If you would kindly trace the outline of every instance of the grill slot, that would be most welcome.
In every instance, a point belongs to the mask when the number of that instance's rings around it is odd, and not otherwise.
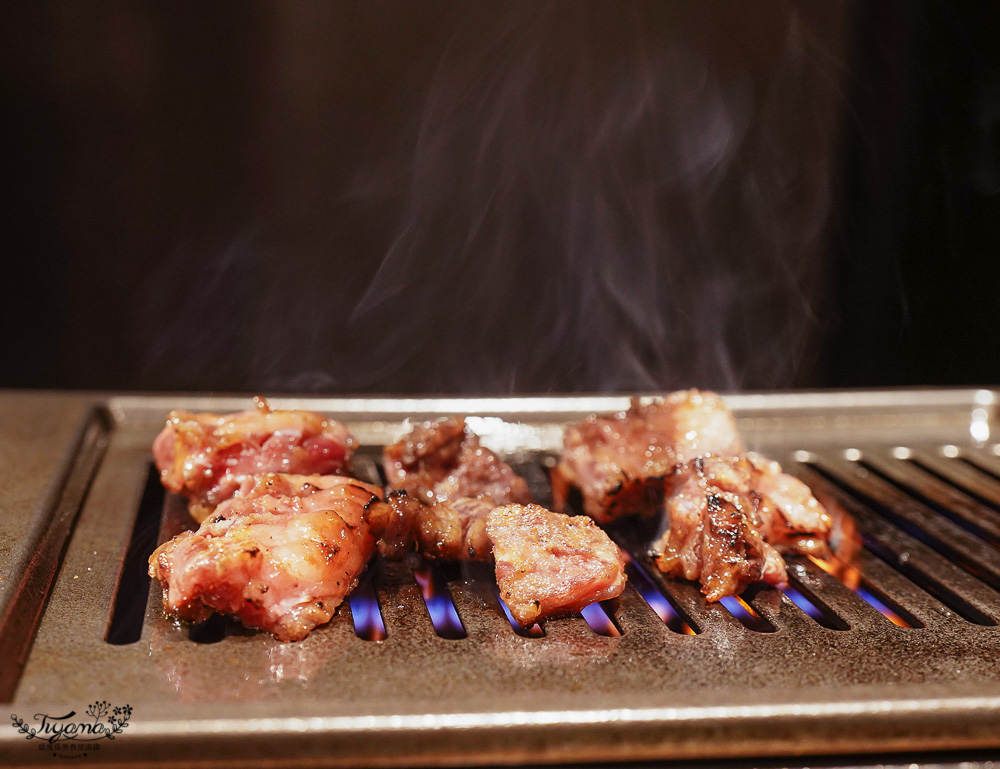
[[[487,636],[492,637],[513,634],[526,638],[535,639],[544,637],[544,630],[537,624],[525,629],[514,621],[500,598],[493,577],[491,565],[483,563],[471,563],[462,565],[460,578],[451,584],[453,601],[464,626],[469,629],[470,637],[477,638]]]
[[[128,547],[119,576],[106,638],[107,642],[116,645],[136,643],[141,637],[147,603],[150,593],[150,578],[148,574],[148,559],[157,546],[157,537],[163,512],[165,494],[155,467],[150,465],[147,481],[136,515]]]
[[[73,445],[61,472],[53,498],[48,500],[33,526],[26,510],[18,508],[13,511],[20,526],[11,528],[30,543],[23,556],[22,571],[3,575],[7,581],[0,593],[0,656],[5,662],[0,668],[0,700],[9,701],[13,695],[35,632],[43,613],[45,600],[60,570],[62,559],[78,516],[90,490],[92,480],[107,449],[110,427],[108,416],[103,409],[90,409],[73,439]],[[17,544],[5,541],[0,556],[0,563],[4,563],[11,552],[17,553]],[[38,464],[45,466],[57,460],[59,454],[54,454]],[[4,483],[14,485],[17,479],[4,476]],[[5,475],[11,471],[9,466],[4,469]],[[14,412],[24,414],[27,409]]]
[[[882,614],[864,600],[851,588],[809,559],[799,557],[788,559],[788,567],[790,575],[798,586],[814,595],[842,622],[846,624],[849,629],[856,630],[872,631],[882,627],[885,620]]]
[[[581,616],[594,633],[599,635],[611,638],[616,638],[621,636],[622,632],[616,624],[614,620],[613,609],[609,615],[608,610],[603,603],[596,603],[586,607],[580,612]],[[606,602],[610,605],[613,602]]]
[[[420,590],[412,574],[405,564],[396,562],[386,562],[377,559],[372,567],[374,584],[377,595],[387,639],[392,639],[414,634],[422,637],[433,635],[433,624]]]
[[[677,609],[682,616],[688,618],[686,623],[696,630],[698,636],[719,633],[729,633],[738,634],[747,632],[743,624],[719,603],[709,604],[704,599],[696,585],[668,579],[651,564],[648,559],[643,559],[646,571],[656,582],[660,590]]]
[[[467,638],[467,634],[456,609],[448,585],[449,580],[443,567],[436,564],[424,564],[416,568],[413,572],[419,586],[434,628],[439,637],[454,640]]]
[[[221,615],[214,615],[203,621],[191,624],[188,633],[188,638],[193,642],[199,644],[216,644],[222,642],[229,634],[231,622]]]
[[[915,394],[898,413],[875,396],[831,397],[828,415],[817,396],[733,398],[749,443],[777,459],[812,486],[822,501],[841,505],[854,516],[864,545],[850,567],[831,574],[809,558],[788,558],[789,589],[755,586],[726,605],[706,603],[696,585],[663,577],[645,552],[656,522],[640,522],[611,532],[629,554],[629,584],[620,598],[531,629],[515,628],[504,613],[490,565],[373,561],[333,620],[300,643],[286,644],[218,616],[197,626],[178,625],[163,616],[158,585],[144,585],[144,561],[154,544],[142,536],[159,522],[159,542],[193,526],[181,501],[160,491],[150,470],[149,446],[168,408],[224,411],[242,407],[242,401],[122,401],[111,410],[118,420],[72,535],[10,707],[12,713],[82,711],[94,697],[133,705],[135,729],[107,748],[106,763],[137,761],[154,753],[178,761],[231,764],[236,760],[351,765],[421,765],[653,760],[995,746],[1000,707],[1000,593],[1000,461],[992,448],[960,445],[969,434],[958,412],[968,400],[981,409],[982,392],[934,401]],[[547,399],[544,414],[526,398],[515,404],[504,401],[297,401],[347,422],[361,443],[354,467],[363,480],[380,484],[380,446],[398,435],[403,416],[420,419],[455,413],[485,413],[519,425],[514,432],[535,437],[529,451],[502,450],[544,505],[551,501],[547,470],[558,447],[559,425],[590,413],[624,408],[624,399]],[[39,760],[13,729],[0,736],[0,752],[26,764]],[[882,442],[845,455],[842,435],[859,433]],[[841,412],[850,417],[838,433]]]
[[[374,585],[372,573],[375,567],[370,565],[361,576],[357,585],[347,598],[347,607],[349,608],[356,636],[367,641],[383,641],[387,636],[386,630]]]
[[[998,620],[995,593],[928,547],[902,530],[896,528],[850,493],[851,485],[817,467],[800,467],[799,474],[813,489],[824,504],[828,500],[843,507],[853,518],[861,532],[865,548],[932,595],[957,614],[968,621],[980,625],[996,625]],[[830,585],[832,594],[836,592],[835,586]]]
[[[376,486],[384,486],[386,481],[381,462],[381,456],[372,447],[364,447],[357,452],[352,459],[352,466],[353,474],[360,480]]]
[[[913,461],[924,469],[994,510],[1000,510],[1000,488],[998,488],[997,477],[984,468],[963,456],[951,459],[934,455],[928,452],[914,453]],[[990,519],[995,522],[999,519],[995,513]]]
[[[516,621],[511,614],[508,607],[497,594],[497,600],[498,600],[504,615],[515,633],[523,637],[530,638],[539,638],[544,637],[545,633],[540,624],[536,623],[529,628],[525,628]]]
[[[937,627],[954,619],[953,610],[948,608],[946,603],[935,599],[929,591],[902,575],[866,548],[857,553],[855,561],[858,571],[868,578],[861,580],[862,585],[880,595],[886,604],[893,607],[897,614],[904,617],[911,627]],[[953,602],[964,607],[965,603],[953,595]],[[990,625],[987,617],[985,622],[975,623]]]
[[[994,446],[993,452],[987,452],[981,449],[965,449],[961,457],[962,461],[986,477],[982,485],[991,500],[1000,501],[1000,490],[996,489],[995,481],[1000,481],[1000,458],[997,446]]]
[[[894,603],[867,581],[863,581],[855,590],[861,598],[897,626],[906,628],[923,627],[922,623],[907,612],[899,605]]]
[[[996,547],[1000,546],[1000,517],[995,510],[978,503],[944,475],[931,469],[918,459],[905,460],[879,458],[867,455],[861,464],[904,492],[912,496],[979,538]]]
[[[971,575],[994,588],[1000,587],[1000,571],[997,567],[997,552],[955,524],[867,470],[858,462],[831,457],[821,459],[822,468],[830,472],[831,479],[838,480],[864,499],[876,513],[964,569]]]
[[[800,563],[801,559],[788,559],[788,573],[790,581],[789,587],[783,590],[786,597],[813,620],[823,627],[838,631],[845,631],[850,629],[850,625],[841,618],[819,595],[819,591],[810,587],[808,583],[812,581],[812,577],[806,577],[801,574],[805,571],[805,566]]]
[[[752,605],[750,595],[746,594],[739,596],[726,596],[719,601],[730,614],[738,620],[744,627],[753,632],[762,633],[773,633],[776,629],[774,625],[764,617],[762,617]]]
[[[698,631],[689,619],[682,615],[674,603],[659,589],[643,567],[634,559],[630,558],[626,571],[631,588],[638,592],[644,602],[664,623],[669,629],[675,633],[686,635],[696,635]]]

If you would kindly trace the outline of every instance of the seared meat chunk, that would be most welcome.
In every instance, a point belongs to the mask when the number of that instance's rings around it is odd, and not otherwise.
[[[757,512],[760,517],[764,537],[780,553],[797,553],[824,558],[830,558],[830,540],[833,533],[833,518],[813,495],[808,486],[794,476],[781,471],[781,466],[773,460],[751,451],[745,456],[751,468],[750,487],[759,499]]]
[[[751,468],[750,488],[759,500],[757,510],[761,520],[764,539],[782,553],[795,553],[825,558],[830,557],[830,541],[833,533],[834,521],[822,504],[815,498],[807,485],[795,477],[783,472],[779,463],[751,451],[746,456]]]
[[[389,487],[394,490],[405,490],[410,496],[428,504],[464,497],[489,498],[496,504],[531,502],[531,497],[526,482],[493,452],[479,444],[478,437],[469,431],[463,417],[453,417],[415,426],[410,433],[398,442],[385,448],[383,453],[384,467]]]
[[[583,502],[583,511],[603,524],[625,515],[654,512],[663,494],[663,479],[675,466],[705,454],[736,455],[744,451],[733,415],[720,397],[714,393],[688,390],[673,393],[660,401],[644,405],[635,399],[629,410],[611,415],[594,415],[566,429],[561,460],[551,474],[556,508],[564,509],[571,487],[579,489]]]
[[[445,560],[489,560],[491,553],[491,545],[486,533],[486,519],[495,506],[490,498],[457,497],[448,501],[429,506],[417,520],[416,537],[419,551],[427,557]]]
[[[739,593],[751,582],[761,580],[774,584],[784,583],[786,577],[784,563],[779,553],[795,553],[830,558],[829,542],[834,521],[804,483],[782,471],[778,463],[751,452],[744,457],[700,457],[678,468],[667,480],[668,496],[665,508],[666,531],[654,545],[656,565],[667,574],[701,582],[703,591],[710,600]]]
[[[618,596],[625,587],[625,558],[619,548],[590,518],[583,516],[572,517],[552,512],[533,504],[525,506],[514,504],[495,508],[486,519],[486,532],[491,542],[496,563],[496,577],[501,595],[515,620],[526,627],[547,616],[578,611],[590,604]]]
[[[366,509],[366,515],[369,522],[371,533],[375,539],[378,553],[385,558],[396,560],[404,557],[413,548],[415,523],[426,505],[411,497],[404,491],[394,491],[387,494],[384,501],[380,499],[372,499]]]
[[[489,560],[491,556],[491,545],[485,531],[486,518],[494,508],[493,502],[487,498],[458,497],[449,501],[427,505],[411,497],[404,491],[394,491],[389,494],[384,502],[378,501],[371,503],[368,512],[379,553],[388,558],[402,558],[415,542],[417,550],[425,557],[442,560]]]
[[[482,446],[461,417],[452,417],[418,425],[400,441],[384,449],[384,468],[389,485],[394,491],[383,504],[372,510],[377,530],[382,532],[384,520],[386,535],[380,534],[379,552],[389,557],[399,557],[413,540],[419,552],[427,557],[445,560],[489,560],[491,553],[485,530],[486,515],[498,504],[532,502],[526,482],[493,452]]]
[[[247,479],[234,496],[221,504],[196,532],[185,532],[158,547],[149,559],[149,573],[164,587],[164,608],[168,614],[200,622],[215,611],[235,616],[247,626],[268,631],[282,641],[300,641],[315,627],[328,621],[355,583],[374,550],[374,543],[364,511],[367,504],[381,493],[380,489],[349,478],[337,476],[267,474]]]
[[[710,601],[741,593],[750,583],[762,580],[776,585],[786,582],[785,564],[780,555],[764,538],[761,521],[757,513],[758,499],[751,490],[752,467],[746,459],[706,456],[697,458],[677,468],[667,480],[669,492],[665,507],[666,530],[653,546],[654,563],[667,575],[701,582],[703,592]]]
[[[199,522],[205,519],[219,503],[230,497],[250,475],[271,472],[324,475],[347,472],[355,441],[344,426],[315,412],[295,410],[272,410],[262,398],[254,398],[256,408],[229,415],[175,411],[169,414],[166,425],[154,442],[153,455],[163,484],[169,491],[187,496],[191,515]]]

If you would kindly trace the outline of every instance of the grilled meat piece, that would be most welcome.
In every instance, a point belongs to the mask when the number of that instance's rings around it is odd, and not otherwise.
[[[532,499],[526,482],[493,452],[482,446],[461,417],[452,417],[416,425],[406,437],[383,450],[383,462],[388,484],[394,491],[383,504],[372,511],[377,531],[385,530],[386,534],[380,535],[379,552],[389,557],[400,557],[414,540],[418,551],[427,557],[444,560],[490,560],[490,544],[485,532],[485,518],[496,505],[511,503],[530,503]],[[406,492],[403,498],[394,492]]]
[[[706,456],[697,458],[677,468],[667,481],[669,489],[665,507],[666,530],[652,547],[656,566],[667,575],[701,582],[703,592],[710,601],[740,593],[752,582],[763,580],[774,585],[786,582],[785,564],[780,555],[763,537],[761,521],[757,513],[758,500],[750,489],[752,468],[746,459]]]
[[[201,522],[223,501],[231,496],[250,475],[269,472],[324,475],[347,472],[355,441],[344,426],[315,412],[292,410],[272,410],[263,398],[254,398],[256,408],[229,415],[175,411],[169,414],[166,425],[154,442],[153,452],[163,485],[170,491],[187,497],[191,516]]]
[[[774,584],[785,582],[785,566],[779,553],[796,553],[828,558],[833,521],[805,484],[782,471],[778,463],[752,452],[742,457],[703,456],[677,467],[666,482],[668,496],[665,507],[665,523],[667,529],[653,547],[656,565],[667,574],[701,582],[703,591],[710,600],[739,593],[752,582],[760,580]]]
[[[215,611],[235,616],[246,626],[266,630],[282,641],[299,641],[318,625],[326,623],[357,582],[357,578],[374,551],[374,543],[364,509],[382,490],[349,478],[338,476],[264,474],[247,480],[232,498],[222,503],[196,532],[185,532],[158,547],[149,559],[149,573],[164,587],[164,608],[168,614],[200,622]]]
[[[795,477],[783,472],[779,463],[750,451],[746,456],[751,469],[750,487],[758,499],[757,513],[761,520],[764,539],[782,553],[795,553],[829,559],[831,553],[830,544],[834,529],[834,520],[821,503],[815,498],[807,485]],[[847,517],[846,527],[854,523]]]
[[[394,490],[404,490],[412,497],[428,504],[450,500],[460,497],[489,498],[495,504],[532,502],[526,482],[493,452],[479,444],[478,437],[469,431],[463,417],[451,417],[415,426],[409,434],[395,444],[385,447],[383,454],[383,463],[389,487]]]
[[[426,557],[442,560],[489,560],[491,556],[491,545],[486,533],[486,519],[495,506],[491,498],[456,497],[424,508],[416,523],[416,538],[418,550]]]
[[[547,616],[578,611],[592,603],[616,597],[623,591],[626,581],[624,556],[616,544],[590,518],[583,516],[569,517],[533,504],[525,506],[515,504],[496,507],[487,517],[486,532],[491,542],[496,563],[496,578],[502,597],[515,620],[526,627]]]
[[[489,498],[458,497],[431,505],[424,504],[401,490],[391,492],[384,502],[376,501],[371,504],[368,512],[379,553],[385,558],[399,559],[415,545],[417,550],[426,557],[441,560],[489,560],[491,556],[491,545],[485,530],[486,518],[495,506]]]
[[[372,499],[366,509],[366,515],[369,522],[371,534],[375,537],[377,550],[380,555],[391,560],[401,559],[413,548],[415,524],[423,509],[428,507],[410,496],[404,491],[394,491],[387,494],[384,501],[380,499]]]
[[[677,465],[708,453],[731,456],[744,452],[733,414],[716,393],[688,390],[673,393],[660,401],[644,405],[634,399],[629,410],[611,415],[594,415],[566,429],[561,460],[551,474],[555,506],[564,510],[571,489],[576,487],[582,495],[583,511],[599,522],[606,523],[625,515],[654,512],[663,497],[663,479]]]

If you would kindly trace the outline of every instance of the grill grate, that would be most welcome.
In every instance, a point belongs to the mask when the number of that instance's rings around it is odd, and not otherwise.
[[[535,762],[973,748],[1000,745],[1000,504],[1000,455],[990,442],[975,442],[989,423],[969,415],[993,405],[989,391],[935,393],[806,394],[731,398],[748,438],[812,486],[823,502],[845,508],[856,521],[863,546],[848,570],[798,556],[789,560],[789,588],[754,586],[738,597],[707,605],[695,585],[664,579],[644,551],[650,535],[630,523],[611,532],[630,555],[628,587],[620,598],[526,631],[510,622],[488,566],[374,562],[332,622],[299,644],[284,644],[219,617],[188,628],[162,615],[158,585],[150,585],[143,566],[153,546],[190,525],[181,501],[163,494],[150,463],[149,446],[168,408],[240,409],[242,400],[110,398],[105,456],[90,486],[78,494],[78,516],[17,686],[6,693],[13,713],[80,710],[95,699],[132,704],[132,730],[100,754],[108,762],[133,759],[158,746],[169,761],[395,764]],[[552,498],[546,479],[564,424],[592,411],[622,408],[622,398],[548,398],[544,399],[288,401],[279,406],[318,408],[346,421],[364,445],[356,465],[363,478],[378,480],[378,448],[404,430],[403,417],[480,413],[483,441],[512,461],[542,503]],[[0,735],[0,749],[25,764],[46,762],[11,731]],[[22,608],[9,601],[5,623]]]

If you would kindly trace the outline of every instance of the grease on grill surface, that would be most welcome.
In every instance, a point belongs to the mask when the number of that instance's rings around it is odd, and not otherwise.
[[[898,629],[924,628],[920,612],[907,606],[908,600],[926,611],[929,605],[943,616],[954,615],[975,625],[992,626],[1000,620],[994,589],[1000,584],[995,558],[985,557],[997,549],[1000,526],[1000,479],[995,458],[984,452],[966,456],[899,450],[854,451],[822,455],[798,452],[789,469],[812,485],[825,505],[843,505],[858,521],[863,550],[857,563],[850,565],[800,558],[790,570],[791,581],[783,592],[763,585],[723,601],[726,611],[751,633],[766,634],[782,629],[781,618],[756,603],[772,604],[775,594],[819,628],[841,632],[856,626],[859,606],[869,607]],[[423,598],[433,631],[440,638],[458,641],[469,636],[449,589],[490,579],[490,572],[412,561],[408,569]],[[639,541],[619,542],[630,555],[628,590],[677,636],[699,634],[698,618],[687,615],[676,596],[686,584],[663,578],[649,563]],[[365,641],[383,641],[390,637],[380,606],[392,602],[392,595],[380,595],[370,568],[349,600],[355,635]],[[141,628],[136,622],[147,589],[140,580],[133,582],[124,568],[107,634],[109,644],[128,644],[139,640]],[[170,508],[150,482],[138,513],[129,559],[141,562],[142,552],[154,546],[147,535],[153,510]],[[616,618],[616,601],[588,606],[578,617],[595,635],[615,639],[629,632]],[[188,637],[200,643],[219,643],[228,636],[249,634],[232,621],[216,617],[190,627]],[[517,627],[491,584],[492,604],[477,607],[501,618],[511,634],[541,640],[547,636],[542,627]],[[816,576],[826,572],[856,597],[857,605],[824,600],[826,589]],[[542,485],[546,472],[525,472],[537,499],[547,500],[552,492]],[[522,462],[520,468],[543,468],[552,458],[541,455],[533,462]],[[178,521],[164,520],[160,539],[177,532]],[[941,571],[925,555],[939,554],[949,566]],[[866,563],[881,575],[872,579],[864,573]],[[970,582],[957,578],[963,574],[974,579]]]

